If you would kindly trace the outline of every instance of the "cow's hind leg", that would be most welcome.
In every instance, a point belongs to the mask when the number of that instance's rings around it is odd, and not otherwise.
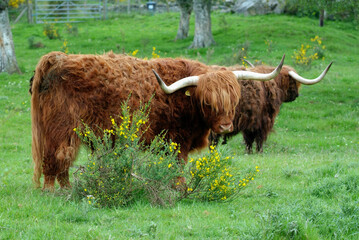
[[[58,168],[54,152],[56,151],[50,151],[53,149],[50,149],[45,152],[43,163],[43,165],[44,183],[43,190],[52,191],[54,191],[55,187],[55,182],[58,171]]]
[[[263,151],[263,139],[260,137],[256,137],[256,148],[257,152],[262,153]]]
[[[58,174],[57,176],[57,180],[60,185],[61,188],[71,188],[71,185],[69,179],[69,168],[68,168],[63,171],[63,172]]]
[[[79,140],[73,140],[76,138],[71,138],[71,140],[66,140],[56,144],[55,145],[56,141],[47,141],[52,143],[52,145],[46,147],[47,151],[45,154],[43,167],[44,179],[44,190],[48,190],[53,191],[56,178],[59,183],[61,188],[67,188],[71,187],[69,179],[69,169],[76,157],[77,151],[79,147]]]
[[[45,169],[44,172],[44,185],[43,190],[48,191],[49,191],[53,192],[54,190],[54,186],[56,178],[56,176],[52,175],[45,174]]]
[[[57,180],[60,185],[61,188],[70,188],[71,186],[69,179],[69,169],[73,162],[74,162],[77,155],[77,151],[79,147],[79,141],[74,138],[72,138],[71,142],[70,140],[70,145],[67,145],[63,144],[58,150],[56,156],[60,169],[59,173],[57,175]]]

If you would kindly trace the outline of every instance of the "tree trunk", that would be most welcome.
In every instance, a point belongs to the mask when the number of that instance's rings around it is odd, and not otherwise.
[[[211,29],[211,18],[210,14],[211,10],[211,0],[194,0],[193,3],[193,7],[195,14],[195,30],[194,39],[192,44],[189,48],[197,48],[208,47],[214,44],[215,44]]]
[[[18,66],[16,59],[13,42],[11,30],[9,21],[8,12],[7,8],[3,9],[0,8],[0,73],[4,72],[8,72],[9,74],[16,73],[22,74]]]
[[[187,37],[189,36],[189,28],[190,18],[193,7],[193,5],[192,0],[178,0],[176,1],[180,9],[180,19],[178,31],[175,40],[188,38]]]
[[[324,17],[325,13],[324,9],[322,9],[320,10],[320,14],[319,19],[320,17],[319,22],[319,26],[322,27],[324,26]]]

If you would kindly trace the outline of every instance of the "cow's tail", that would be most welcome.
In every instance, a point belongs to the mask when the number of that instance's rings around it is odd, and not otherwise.
[[[40,187],[40,180],[42,172],[42,168],[44,155],[44,144],[43,131],[41,121],[41,114],[39,104],[38,92],[34,91],[32,95],[31,104],[31,109],[32,131],[32,153],[34,166],[33,181],[36,187]]]
[[[47,82],[47,76],[49,71],[58,61],[60,57],[66,54],[59,52],[52,52],[42,57],[37,66],[34,75],[30,80],[31,107],[32,133],[32,153],[34,166],[33,181],[36,187],[40,187],[40,179],[42,174],[42,170],[44,157],[44,150],[45,142],[44,129],[42,121],[41,100],[40,95],[44,95],[48,89],[51,83]]]

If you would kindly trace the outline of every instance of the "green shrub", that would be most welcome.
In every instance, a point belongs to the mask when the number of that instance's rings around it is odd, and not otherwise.
[[[227,61],[229,65],[241,64],[246,67],[248,67],[247,63],[243,60],[247,58],[250,45],[250,44],[247,40],[246,42],[238,44],[236,48],[232,48],[232,53],[229,58],[226,59],[226,63]]]
[[[67,39],[64,39],[63,43],[61,47],[61,52],[64,52],[66,55],[69,51],[68,47],[68,43]]]
[[[232,157],[223,158],[213,146],[207,155],[196,160],[192,158],[186,166],[178,156],[180,149],[179,143],[165,141],[165,133],[156,136],[149,146],[144,145],[142,137],[147,128],[149,103],[132,113],[130,108],[125,103],[121,108],[120,124],[111,117],[112,129],[91,129],[85,124],[81,127],[74,129],[83,142],[92,149],[87,162],[74,173],[74,183],[72,195],[74,199],[85,199],[91,205],[99,207],[126,206],[134,201],[144,198],[154,205],[167,206],[172,206],[180,200],[187,198],[209,201],[225,201],[233,198],[254,179],[255,173],[248,173],[244,178],[239,176],[236,169],[230,166]],[[255,171],[259,171],[257,166]]]
[[[233,199],[237,196],[241,189],[247,186],[250,181],[254,180],[255,173],[260,171],[256,165],[255,171],[248,172],[245,177],[241,177],[237,168],[231,166],[231,160],[234,157],[224,157],[218,152],[214,146],[210,146],[210,151],[206,156],[198,158],[197,160],[191,158],[188,165],[188,172],[190,173],[187,190],[190,197],[207,201],[224,201]]]
[[[71,25],[70,23],[66,23],[65,25],[66,31],[67,33],[74,36],[78,36],[78,27],[76,26]]]
[[[53,23],[44,23],[43,32],[43,34],[49,38],[50,39],[61,39],[61,38],[58,27]]]
[[[112,129],[94,130],[85,125],[79,129],[74,129],[85,144],[93,149],[86,164],[80,167],[74,174],[75,183],[73,189],[73,195],[78,198],[86,198],[89,204],[101,207],[122,206],[127,205],[139,196],[145,195],[153,204],[164,205],[173,204],[178,194],[176,190],[172,188],[173,180],[180,174],[177,162],[177,157],[178,151],[173,151],[172,144],[165,142],[163,134],[155,138],[150,146],[145,147],[141,139],[142,134],[146,126],[148,105],[146,105],[139,110],[132,113],[128,106],[125,104],[122,106],[121,123],[116,123],[114,118],[111,118],[112,124]],[[98,131],[104,133],[99,136]]]
[[[36,38],[33,36],[32,36],[28,38],[29,48],[32,49],[44,48],[46,46],[40,41],[36,41]]]
[[[310,66],[313,61],[318,59],[325,60],[324,52],[326,48],[322,43],[322,39],[318,36],[313,37],[315,38],[311,38],[312,45],[310,44],[301,44],[301,46],[299,50],[295,50],[292,59],[294,59],[294,63],[298,65],[305,66]]]

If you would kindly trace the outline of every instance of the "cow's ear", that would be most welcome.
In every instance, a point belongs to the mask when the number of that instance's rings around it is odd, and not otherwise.
[[[190,91],[188,90],[186,90],[185,95],[187,96],[191,96]]]

